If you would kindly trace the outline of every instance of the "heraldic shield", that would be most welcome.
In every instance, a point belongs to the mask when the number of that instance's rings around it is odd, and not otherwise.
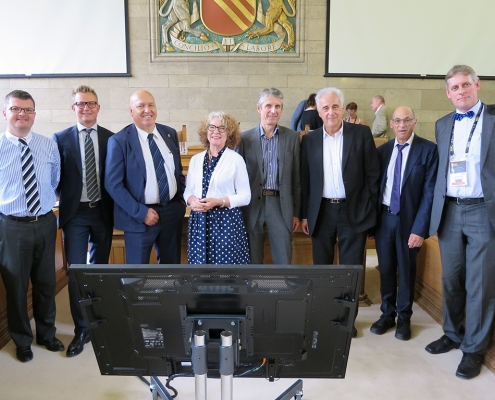
[[[240,34],[248,30],[254,24],[256,17],[256,0],[203,0],[200,2],[201,14],[201,18],[207,29],[217,34],[225,36],[231,36]]]

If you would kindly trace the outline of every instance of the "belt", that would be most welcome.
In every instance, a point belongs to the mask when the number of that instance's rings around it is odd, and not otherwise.
[[[48,215],[50,213],[46,213],[48,214],[33,216],[19,217],[10,215],[0,214],[2,216],[8,219],[13,220],[19,222],[35,222],[42,219]]]
[[[262,195],[265,196],[280,196],[280,192],[277,190],[263,189],[262,191]]]
[[[453,202],[460,205],[472,205],[477,204],[484,203],[484,198],[459,198],[447,196],[448,197],[446,197],[448,201]]]
[[[346,201],[346,199],[344,198],[327,198],[323,197],[322,199],[332,204],[336,204],[345,203]]]
[[[100,204],[100,200],[92,202],[80,202],[80,206],[90,208],[94,208],[99,206]]]

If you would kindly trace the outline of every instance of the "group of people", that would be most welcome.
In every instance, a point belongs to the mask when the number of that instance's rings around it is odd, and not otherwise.
[[[290,264],[292,260],[292,233],[299,228],[312,238],[313,264],[333,264],[337,245],[340,264],[362,264],[367,237],[375,237],[381,280],[382,314],[369,330],[379,335],[396,326],[396,338],[410,340],[417,253],[427,236],[438,234],[443,266],[444,336],[425,347],[428,352],[437,355],[459,347],[464,353],[455,375],[468,379],[478,375],[489,341],[495,308],[495,246],[495,173],[495,107],[485,105],[478,100],[479,80],[470,66],[454,66],[446,77],[446,92],[457,110],[436,122],[437,145],[413,133],[417,120],[411,107],[398,106],[389,122],[396,137],[377,149],[372,131],[355,113],[357,106],[351,102],[346,108],[354,111],[345,118],[344,95],[338,88],[323,88],[312,99],[308,109],[315,111],[323,124],[300,138],[298,131],[278,125],[283,111],[283,93],[274,87],[262,90],[257,101],[260,125],[241,133],[236,119],[220,111],[210,113],[200,125],[198,133],[205,150],[191,158],[187,179],[183,176],[176,130],[157,123],[157,106],[152,94],[141,89],[131,96],[129,109],[133,123],[115,134],[96,124],[100,107],[95,90],[85,85],[73,89],[72,104],[77,124],[53,135],[53,141],[31,131],[36,113],[34,100],[28,92],[16,90],[6,95],[3,113],[7,121],[7,130],[0,138],[0,270],[7,292],[9,332],[17,347],[16,356],[22,363],[32,359],[32,335],[25,296],[31,279],[37,343],[53,351],[64,351],[64,345],[55,336],[55,283],[54,262],[56,223],[52,208],[59,197],[59,220],[68,264],[86,264],[89,243],[89,263],[108,263],[113,227],[124,231],[127,264],[147,264],[154,246],[159,264],[180,264],[182,220],[188,205],[192,209],[188,221],[188,263],[193,264],[263,264],[266,234],[269,240],[273,264]],[[69,282],[69,295],[75,335],[67,350],[68,357],[80,354],[89,338],[74,282]],[[371,103],[377,113],[383,106],[383,97],[377,95]]]

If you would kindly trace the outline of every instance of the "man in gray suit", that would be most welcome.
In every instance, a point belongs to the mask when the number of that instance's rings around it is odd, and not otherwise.
[[[483,355],[488,347],[495,309],[495,116],[491,114],[493,107],[487,106],[477,99],[481,83],[471,67],[464,65],[456,65],[446,75],[446,94],[456,108],[456,112],[447,115],[436,122],[435,130],[439,159],[439,164],[435,189],[430,227],[430,235],[438,234],[442,264],[443,324],[444,336],[426,346],[425,350],[435,355],[459,348],[464,354],[455,375],[467,379],[477,376],[480,372]]]
[[[252,195],[250,204],[242,208],[248,235],[250,249],[251,263],[256,264],[263,264],[264,255],[265,227],[270,241],[272,260],[273,264],[290,264],[292,259],[292,234],[298,227],[300,223],[299,219],[301,196],[299,163],[300,157],[300,141],[298,133],[285,127],[278,125],[283,109],[283,95],[281,91],[275,88],[268,88],[261,92],[258,100],[257,109],[261,117],[260,125],[243,133],[238,151],[243,157],[246,163]]]
[[[375,113],[375,118],[372,125],[372,133],[373,137],[385,137],[388,128],[385,101],[382,95],[377,95],[373,97],[371,102],[370,107]]]

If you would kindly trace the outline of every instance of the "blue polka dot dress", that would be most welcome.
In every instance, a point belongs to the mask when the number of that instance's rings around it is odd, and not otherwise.
[[[188,221],[188,264],[249,264],[250,260],[247,236],[242,214],[239,208],[215,207],[206,212],[201,212],[191,211]],[[219,153],[217,157],[213,157],[209,163],[209,154],[206,152],[203,164],[202,198],[206,197],[212,174],[217,164],[225,149],[224,147]]]

